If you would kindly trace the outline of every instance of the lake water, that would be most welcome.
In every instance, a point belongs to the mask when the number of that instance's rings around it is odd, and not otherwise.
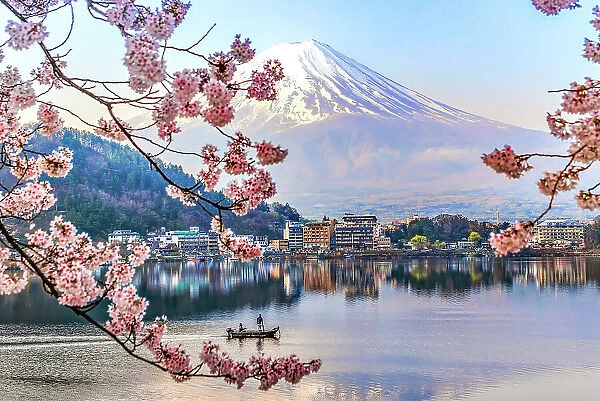
[[[134,360],[92,328],[74,319],[70,312],[59,307],[34,283],[22,294],[0,297],[0,400],[411,400],[600,400],[600,258],[510,259],[476,258],[451,259],[429,258],[391,261],[332,261],[228,263],[224,262],[145,264],[134,279],[141,293],[151,301],[147,316],[168,315],[169,321],[167,340],[196,355],[204,340],[215,340],[236,359],[244,359],[259,352],[275,356],[297,354],[304,359],[322,358],[323,369],[295,385],[281,383],[268,392],[257,391],[257,383],[251,381],[240,391],[217,379],[196,379],[179,385],[159,371]],[[224,329],[242,323],[253,328],[257,313],[264,315],[266,327],[281,326],[281,339],[227,340]]]

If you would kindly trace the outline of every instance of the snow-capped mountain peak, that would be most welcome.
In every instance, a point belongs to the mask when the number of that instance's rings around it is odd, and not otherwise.
[[[277,86],[277,100],[261,102],[246,98],[243,92],[238,93],[232,102],[236,112],[234,121],[225,127],[230,133],[237,129],[255,140],[266,139],[290,150],[284,165],[273,166],[272,174],[277,183],[278,201],[290,202],[308,217],[327,215],[339,216],[346,212],[372,212],[382,216],[412,215],[416,210],[432,216],[436,213],[458,213],[473,216],[488,215],[502,207],[503,214],[508,216],[507,205],[517,205],[511,212],[522,216],[545,205],[548,200],[537,192],[533,183],[524,191],[516,187],[516,183],[495,174],[481,163],[481,155],[507,143],[514,145],[522,152],[544,149],[555,149],[556,143],[550,135],[497,122],[465,112],[432,99],[387,78],[358,62],[317,41],[311,40],[277,45],[259,54],[239,71],[235,79],[240,82],[249,79],[252,70],[260,69],[267,60],[278,59],[283,65],[285,77]],[[192,149],[210,133],[199,127],[188,126],[187,144]]]
[[[327,45],[313,40],[294,42],[276,45],[257,55],[254,60],[239,71],[238,79],[242,80],[247,78],[253,69],[259,69],[267,60],[278,59],[284,68],[285,78],[277,85],[278,95],[274,102],[258,102],[238,96],[235,100],[234,106],[238,110],[235,123],[236,128],[241,128],[263,126],[268,123],[272,130],[279,132],[297,126],[309,124],[342,115],[368,115],[374,117],[398,119],[410,121],[424,121],[433,120],[447,124],[459,124],[467,122],[481,122],[485,119],[438,102],[391,80],[374,71],[353,59],[338,52]]]

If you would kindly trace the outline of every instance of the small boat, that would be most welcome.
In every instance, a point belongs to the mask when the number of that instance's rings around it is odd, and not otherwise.
[[[251,330],[245,329],[241,331],[232,329],[233,328],[227,328],[226,331],[228,335],[228,338],[280,338],[280,330],[279,326],[272,329],[263,331],[255,330]]]

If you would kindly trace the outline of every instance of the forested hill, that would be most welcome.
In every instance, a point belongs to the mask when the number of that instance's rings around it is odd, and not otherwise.
[[[49,180],[56,190],[57,203],[55,209],[42,217],[47,221],[57,213],[61,213],[81,231],[88,232],[92,238],[105,240],[108,233],[116,229],[130,229],[143,235],[164,226],[168,230],[187,229],[191,226],[199,226],[201,230],[209,230],[210,216],[199,207],[188,207],[169,197],[165,191],[166,184],[156,171],[150,169],[148,161],[131,148],[87,133],[66,130],[52,138],[39,137],[34,140],[41,150],[51,150],[63,145],[73,150],[73,168],[66,178]],[[286,219],[298,220],[299,216],[296,210],[288,205],[275,204],[269,205],[263,204],[242,218],[229,213],[225,217],[226,224],[239,234],[267,235],[271,238],[280,237],[282,226]],[[167,165],[163,167],[167,175],[176,181],[185,184],[193,183],[193,178],[177,166]],[[213,192],[206,195],[212,199],[222,199],[222,194]]]

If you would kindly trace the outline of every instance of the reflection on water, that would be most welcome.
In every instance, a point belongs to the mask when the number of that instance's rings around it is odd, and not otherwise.
[[[299,301],[302,294],[311,293],[333,294],[340,293],[349,299],[366,298],[377,299],[383,286],[404,289],[413,294],[449,297],[467,296],[472,292],[495,286],[510,289],[514,283],[526,284],[535,283],[537,287],[577,288],[587,284],[600,285],[600,259],[576,258],[515,259],[473,258],[448,259],[444,258],[423,258],[394,261],[329,260],[298,262],[259,262],[245,263],[224,261],[155,263],[147,264],[138,269],[134,282],[142,295],[150,301],[149,316],[166,315],[170,317],[192,319],[218,311],[229,311],[247,307],[258,309],[271,304],[292,304]],[[40,286],[34,283],[21,294],[0,297],[0,323],[70,322],[74,318],[69,311],[58,306],[41,291]],[[103,311],[98,311],[96,318],[104,319]]]
[[[21,294],[0,297],[0,359],[4,361],[0,373],[0,386],[16,390],[13,399],[50,399],[79,400],[78,394],[97,394],[96,399],[150,400],[233,399],[289,400],[298,399],[399,399],[413,401],[469,396],[498,382],[562,371],[585,371],[600,361],[600,327],[598,293],[600,282],[600,258],[509,259],[479,258],[424,258],[388,261],[334,260],[295,262],[290,261],[169,263],[146,264],[137,271],[134,282],[151,304],[147,316],[167,315],[170,319],[169,340],[184,345],[193,355],[207,338],[217,341],[236,358],[245,358],[259,351],[275,356],[296,353],[305,358],[322,357],[324,369],[295,387],[283,385],[268,393],[256,393],[251,389],[239,392],[226,385],[201,382],[175,385],[156,371],[139,366],[129,367],[129,359],[90,327],[77,322],[69,311],[54,304],[35,282]],[[224,329],[242,322],[249,327],[259,312],[265,316],[267,326],[281,325],[281,340],[226,340]],[[96,317],[105,319],[103,310]]]

